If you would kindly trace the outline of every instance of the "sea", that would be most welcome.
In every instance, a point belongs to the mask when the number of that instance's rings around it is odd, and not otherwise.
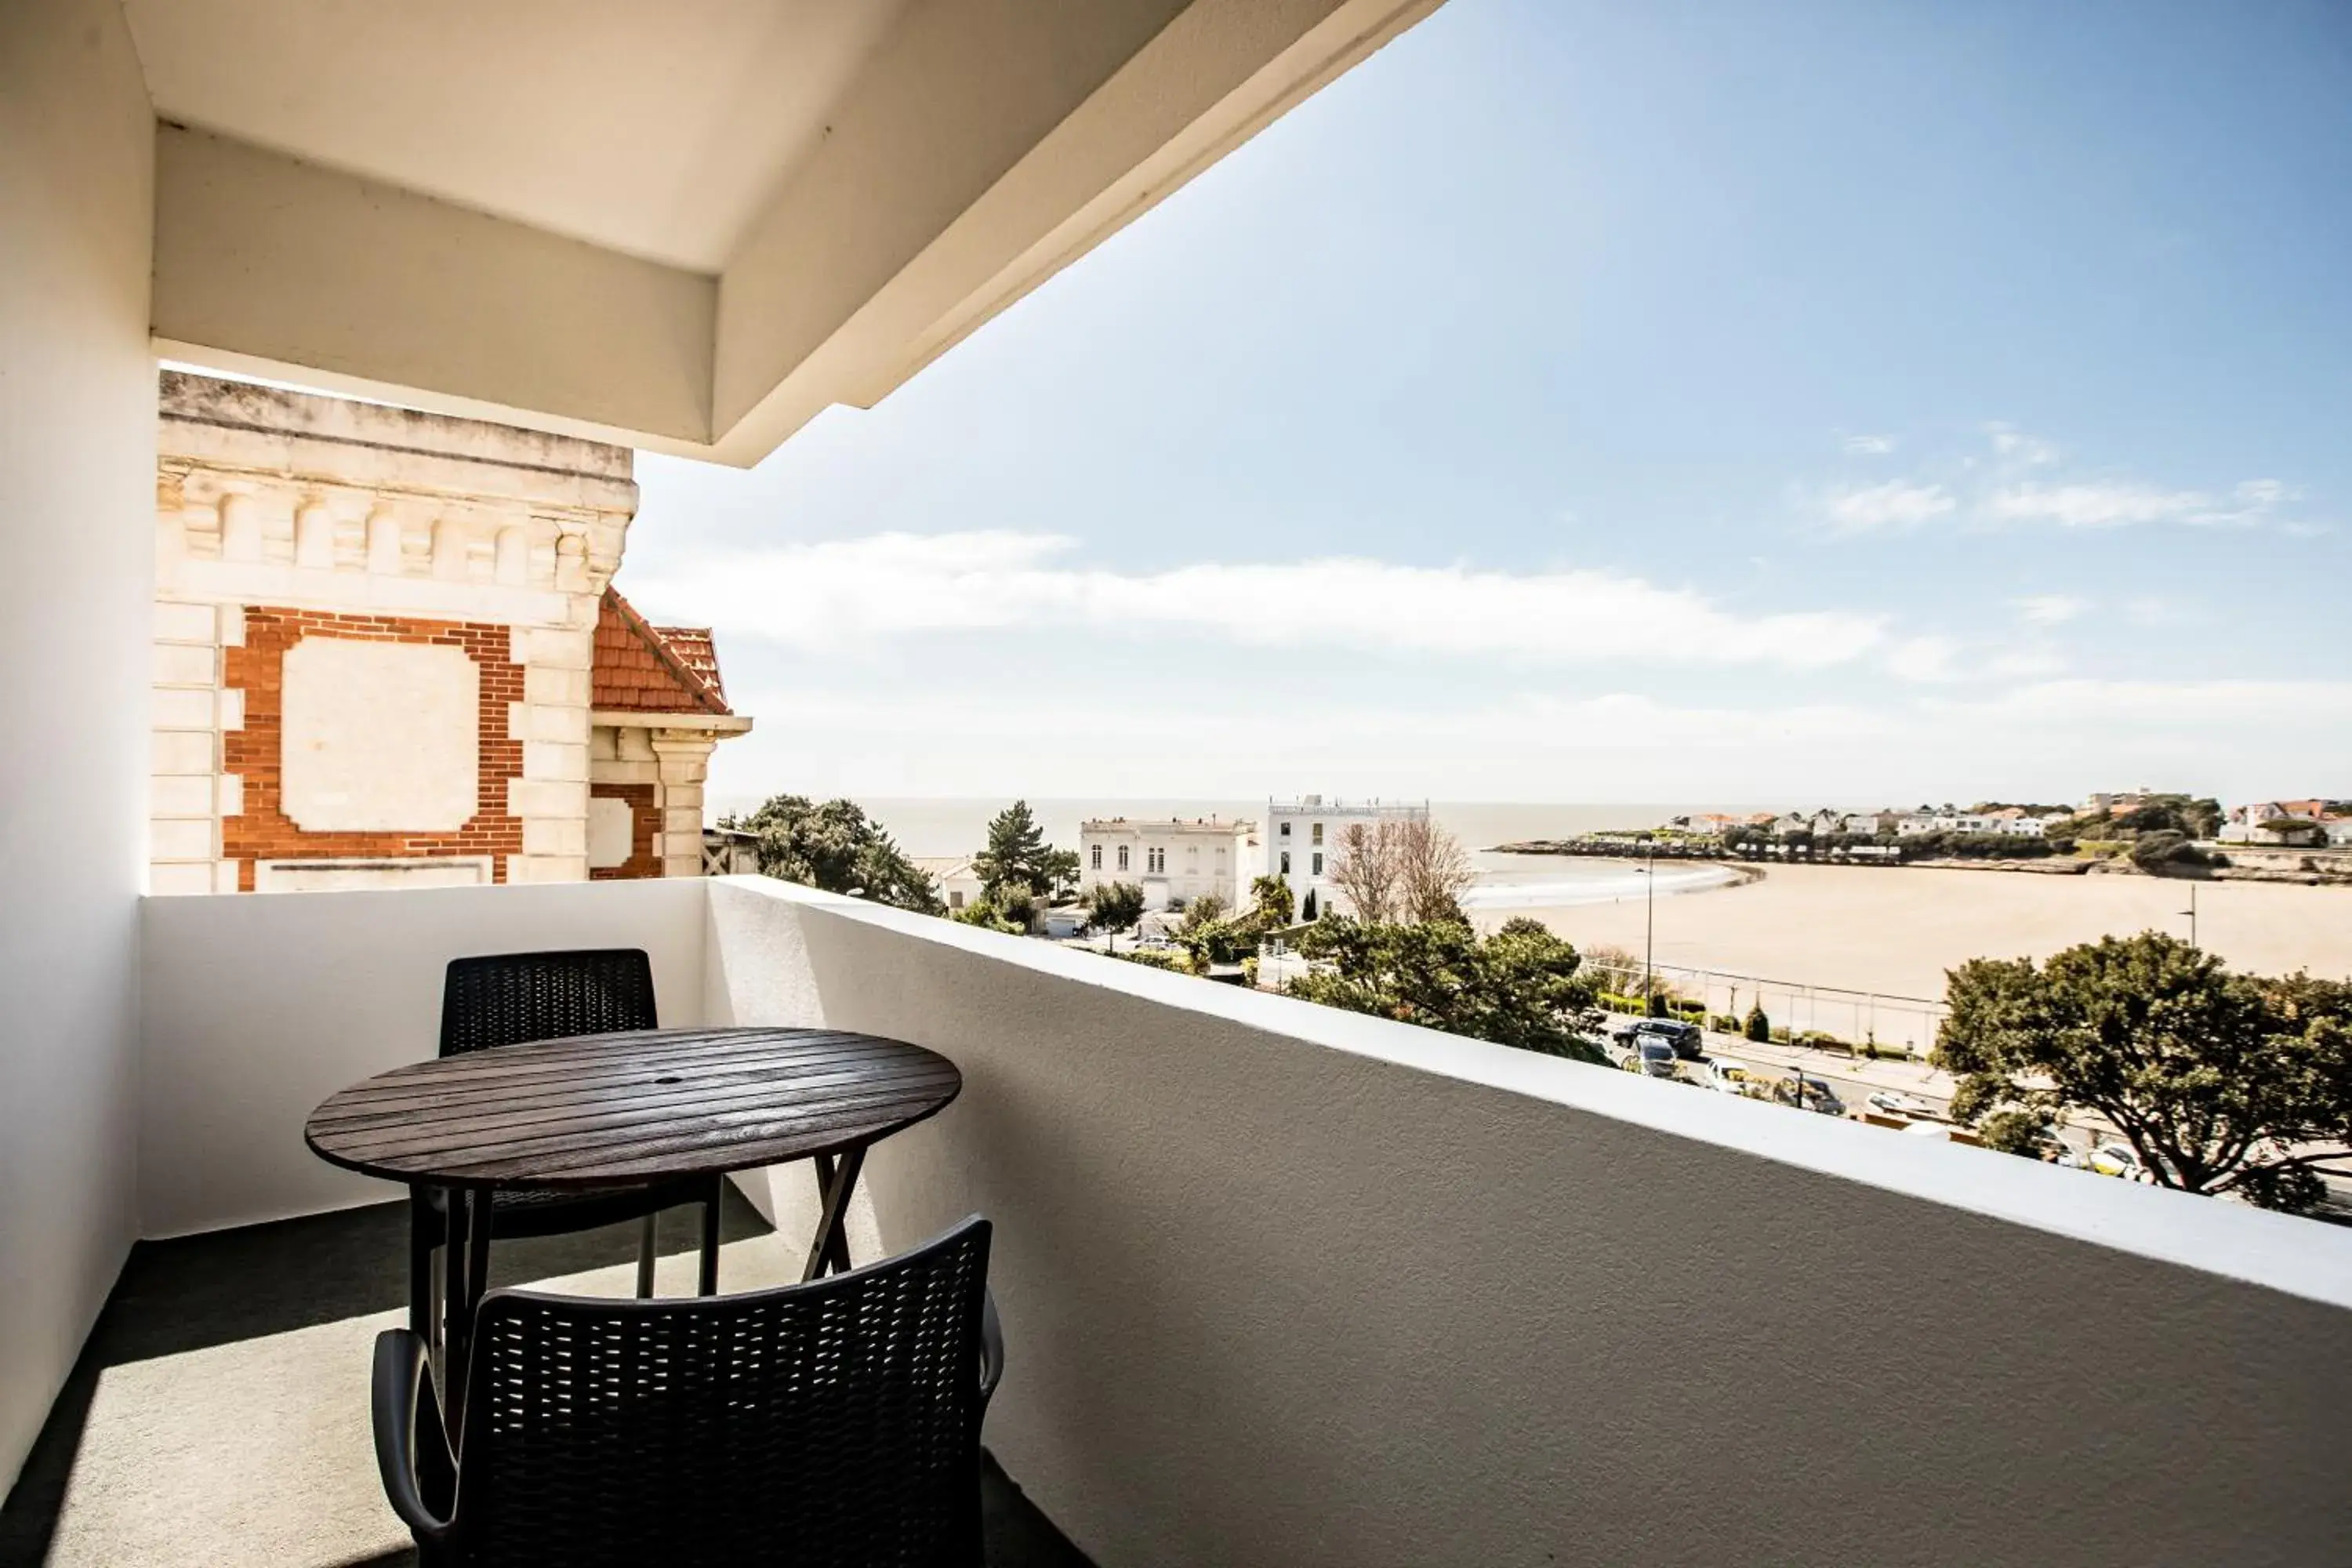
[[[1477,880],[1463,900],[1465,908],[1478,913],[1567,907],[1653,896],[1646,873],[1633,863],[1602,858],[1497,854],[1493,847],[1504,843],[1568,837],[1590,831],[1654,826],[1672,816],[1697,812],[1768,809],[1718,802],[1688,804],[1601,803],[1559,804],[1426,802],[1433,816],[1471,850]],[[910,856],[942,857],[971,854],[984,846],[987,823],[1010,802],[1003,798],[860,797],[858,803]],[[1028,802],[1050,843],[1075,847],[1081,821],[1097,817],[1266,819],[1267,800],[1032,798]],[[1655,896],[1721,885],[1735,874],[1722,867],[1677,863],[1656,868]],[[745,809],[751,804],[719,801],[715,810]]]

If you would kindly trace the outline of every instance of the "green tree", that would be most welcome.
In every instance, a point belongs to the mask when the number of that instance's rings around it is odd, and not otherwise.
[[[1048,847],[1042,867],[1047,879],[1049,897],[1057,901],[1066,898],[1078,882],[1081,873],[1080,858],[1076,850]]]
[[[1332,964],[1290,982],[1289,993],[1309,1000],[1550,1055],[1599,1063],[1602,1054],[1581,1036],[1591,1024],[1594,988],[1573,947],[1531,919],[1514,919],[1483,942],[1468,924],[1454,921],[1370,925],[1339,915],[1317,922],[1300,939],[1301,952]]]
[[[1025,935],[1029,929],[1029,908],[1024,903],[1014,912],[1001,909],[984,894],[953,912],[951,918],[962,922],[1014,935]]]
[[[1958,1079],[1954,1117],[1986,1128],[2003,1146],[2022,1147],[2066,1111],[2091,1111],[2107,1119],[2128,1142],[2158,1184],[2200,1194],[2236,1192],[2264,1206],[2306,1211],[2323,1196],[2322,1173],[2352,1174],[2352,984],[2298,976],[2269,981],[2231,973],[2209,953],[2158,932],[2070,947],[2038,967],[2030,960],[1971,960],[1948,974],[1948,1010],[1931,1060]]]
[[[1770,1037],[1770,1027],[1768,1016],[1759,1005],[1752,1005],[1743,1022],[1742,1032],[1745,1038],[1750,1042],[1769,1043]]]
[[[853,802],[841,798],[816,805],[803,795],[777,795],[747,816],[722,817],[721,826],[755,833],[761,873],[835,892],[850,894],[924,913],[941,914],[945,910],[930,878],[907,858],[886,831]]]
[[[1294,923],[1295,905],[1293,892],[1285,878],[1278,876],[1258,876],[1253,881],[1251,890],[1252,912],[1268,931],[1284,929]]]
[[[1135,926],[1144,911],[1145,899],[1142,888],[1135,883],[1105,882],[1091,889],[1087,901],[1093,923],[1102,929],[1114,947],[1117,933]]]
[[[1017,800],[990,821],[985,848],[973,858],[972,868],[992,902],[1001,889],[1019,885],[1034,897],[1048,895],[1055,887],[1055,857],[1025,800]],[[1070,868],[1075,871],[1075,857]]]

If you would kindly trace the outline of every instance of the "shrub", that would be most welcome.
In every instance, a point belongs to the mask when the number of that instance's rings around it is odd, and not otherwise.
[[[1713,1014],[1706,1018],[1706,1026],[1709,1030],[1725,1034],[1735,1035],[1741,1033],[1743,1026],[1741,1020],[1738,1016],[1729,1014]]]
[[[1193,973],[1194,970],[1191,955],[1180,950],[1129,948],[1117,950],[1107,954],[1118,961],[1183,973]]]
[[[1791,1031],[1786,1026],[1775,1026],[1769,1029],[1769,1037],[1771,1043],[1789,1044],[1791,1039]]]
[[[1760,1043],[1769,1042],[1773,1036],[1768,1016],[1759,1005],[1752,1005],[1746,1017],[1740,1031],[1748,1040]]]

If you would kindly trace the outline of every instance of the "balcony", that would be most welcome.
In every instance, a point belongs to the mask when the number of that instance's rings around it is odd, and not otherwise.
[[[824,1024],[903,1037],[953,1057],[967,1088],[948,1112],[876,1148],[851,1233],[860,1258],[919,1239],[974,1208],[1000,1224],[992,1276],[1013,1350],[988,1427],[999,1528],[1027,1532],[1011,1561],[1065,1562],[1054,1526],[1096,1563],[2326,1563],[2352,1526],[2336,1471],[2352,1405],[2352,1233],[1206,984],[753,878],[149,900],[142,906],[142,1070],[135,1164],[143,1242],[9,1512],[12,1550],[58,1486],[49,1563],[399,1563],[403,1534],[375,1492],[363,1395],[367,1335],[400,1300],[402,1250],[384,1187],[318,1162],[299,1138],[310,1107],[341,1085],[430,1052],[442,965],[467,952],[594,944],[642,945],[652,955],[666,1022]],[[804,1167],[741,1179],[721,1286],[762,1284],[815,1219]],[[501,1279],[572,1276],[625,1289],[625,1240],[500,1255]]]

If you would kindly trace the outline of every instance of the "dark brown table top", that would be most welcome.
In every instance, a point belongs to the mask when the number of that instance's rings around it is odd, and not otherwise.
[[[441,1185],[590,1186],[716,1174],[865,1145],[937,1113],[961,1091],[961,1073],[948,1058],[911,1044],[870,1036],[805,1028],[737,1027],[658,1030],[579,1037],[515,1045],[406,1065],[341,1090],[319,1106],[305,1127],[306,1142],[329,1162],[382,1178]]]

